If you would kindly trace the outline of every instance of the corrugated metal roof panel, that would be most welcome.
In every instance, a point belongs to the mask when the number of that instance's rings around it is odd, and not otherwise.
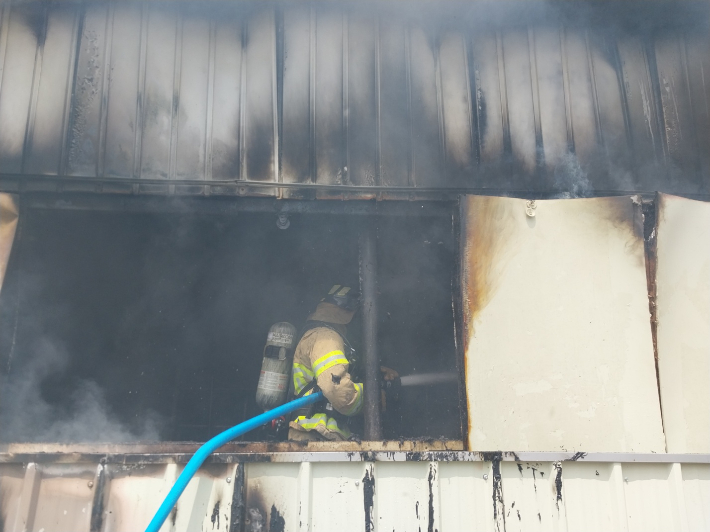
[[[516,15],[508,3],[507,12],[460,4],[422,4],[407,10],[388,4],[367,7],[339,3],[286,5],[202,3],[60,4],[41,2],[2,7],[0,29],[0,176],[6,189],[28,187],[27,181],[38,176],[76,177],[81,189],[115,191],[129,192],[277,194],[274,188],[237,187],[252,181],[343,186],[505,190],[519,194],[561,191],[584,196],[598,190],[709,193],[710,92],[702,72],[710,70],[707,52],[710,34],[699,9],[650,10],[645,16],[654,32],[625,26],[621,16],[585,5],[592,21],[586,28],[572,23],[562,8],[530,3],[535,9]],[[373,191],[352,189],[350,197],[372,197]],[[45,180],[35,186],[56,191],[56,180]]]
[[[546,461],[543,455],[508,461],[494,454],[485,461],[459,462],[434,455],[431,460],[399,462],[393,455],[374,454],[366,461],[336,453],[327,460],[301,461],[302,456],[285,463],[214,463],[204,466],[186,488],[163,530],[245,530],[342,531],[383,530],[546,530],[573,531],[626,530],[630,531],[707,530],[710,522],[710,467],[704,454],[694,462],[627,463],[613,461],[614,457],[582,457],[580,461]],[[102,465],[81,460],[77,463],[8,463],[5,455],[0,470],[1,517],[4,530],[85,531],[142,531],[183,466],[172,463],[143,463],[129,459],[126,463],[114,460]]]

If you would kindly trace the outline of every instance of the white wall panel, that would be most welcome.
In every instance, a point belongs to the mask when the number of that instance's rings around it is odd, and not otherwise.
[[[710,204],[662,194],[658,203],[657,268],[656,278],[657,292],[657,342],[661,399],[668,452],[710,452]]]
[[[161,530],[166,532],[223,531],[396,531],[575,531],[708,531],[710,522],[710,455],[597,454],[584,456],[559,453],[493,454],[434,452],[421,456],[401,452],[339,453],[276,453],[257,456],[271,461],[239,463],[235,461],[256,455],[222,455],[218,461],[204,465],[187,487]],[[109,463],[103,465],[85,460],[86,455],[63,453],[41,463],[21,462],[19,455],[0,452],[0,529],[9,532],[28,530],[59,532],[137,531],[145,529],[183,465],[149,462],[161,459],[155,455],[108,455]],[[185,456],[163,455],[164,462],[183,461]]]
[[[656,380],[647,291],[641,211],[636,199],[629,197],[538,201],[531,217],[526,214],[526,199],[469,196],[464,200],[462,273],[465,329],[465,355],[469,421],[469,449],[487,451],[506,449],[538,451],[571,450],[626,452],[665,452]]]

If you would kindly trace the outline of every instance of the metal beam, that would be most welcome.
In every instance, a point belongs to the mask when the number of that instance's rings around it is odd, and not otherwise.
[[[360,237],[360,280],[363,299],[362,306],[362,330],[364,373],[364,440],[382,440],[382,432],[380,410],[380,364],[377,346],[377,254],[376,250],[377,234],[377,228],[373,219],[364,229]]]
[[[211,455],[204,463],[224,463],[235,464],[258,463],[341,462],[490,462],[574,462],[603,463],[710,464],[710,453],[673,453],[551,452],[479,452],[446,450],[386,451],[341,451],[301,450],[284,452],[218,452]],[[185,464],[192,456],[192,452],[131,453],[128,444],[121,446],[126,453],[74,452],[45,453],[41,451],[24,453],[12,453],[0,452],[0,464],[31,464],[30,473],[34,474],[34,469],[45,464],[74,464],[97,463],[104,467],[108,464]],[[85,444],[78,444],[83,451]],[[239,471],[236,476],[238,481]]]
[[[235,215],[241,213],[273,213],[275,217],[280,213],[293,214],[360,215],[436,217],[450,218],[454,202],[398,201],[379,202],[372,200],[281,200],[273,198],[238,197],[188,197],[137,195],[122,195],[79,193],[28,192],[22,194],[23,209],[96,211],[119,212],[181,213],[213,215]]]

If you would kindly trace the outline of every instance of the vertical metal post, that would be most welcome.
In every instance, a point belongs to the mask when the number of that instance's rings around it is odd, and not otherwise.
[[[377,229],[373,219],[365,227],[360,236],[360,280],[363,299],[362,306],[362,330],[364,373],[364,439],[370,441],[382,439],[382,431],[380,415],[380,363],[377,348],[377,262],[376,251]]]

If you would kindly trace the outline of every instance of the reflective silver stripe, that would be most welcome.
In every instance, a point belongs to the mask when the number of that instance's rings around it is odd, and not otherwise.
[[[321,373],[326,370],[335,365],[341,364],[346,365],[349,363],[347,359],[341,351],[338,351],[333,354],[327,357],[328,358],[321,357],[316,365],[314,365],[314,371],[316,376],[320,376]]]

